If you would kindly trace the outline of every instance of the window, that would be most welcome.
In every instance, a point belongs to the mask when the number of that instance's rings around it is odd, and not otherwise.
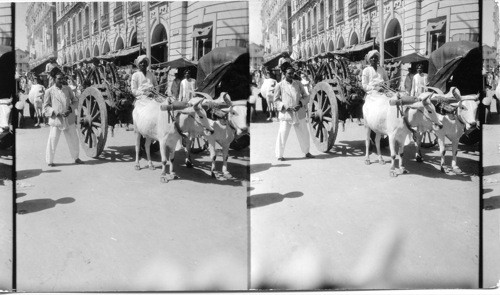
[[[103,2],[103,15],[107,15],[109,12],[109,3],[107,2]]]
[[[93,4],[93,14],[94,20],[98,20],[98,15],[99,17],[98,10],[98,4],[99,3],[95,2]]]
[[[446,41],[446,16],[440,17],[428,20],[426,29],[427,33],[427,44],[428,53],[431,53],[443,45]]]
[[[213,36],[213,22],[207,22],[193,26],[192,39],[193,37],[193,57],[196,61],[212,50]]]

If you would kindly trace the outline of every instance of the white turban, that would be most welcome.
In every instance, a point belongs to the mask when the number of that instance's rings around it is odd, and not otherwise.
[[[146,59],[146,60],[148,63],[149,65],[149,60],[147,56],[148,55],[141,55],[139,56],[138,56],[135,62],[137,67],[138,65],[139,67],[139,63],[145,59]]]
[[[380,59],[380,53],[376,50],[372,50],[368,52],[366,56],[367,61],[368,60],[375,55],[379,56]]]

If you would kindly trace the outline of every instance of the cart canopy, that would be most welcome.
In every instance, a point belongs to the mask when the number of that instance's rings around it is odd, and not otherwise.
[[[183,57],[170,61],[164,62],[151,65],[151,68],[155,69],[158,68],[168,68],[166,67],[175,68],[195,67],[197,63],[193,61],[191,61]]]
[[[206,93],[215,98],[222,92],[228,92],[232,100],[246,100],[250,95],[250,90],[249,83],[250,79],[249,64],[249,53],[246,48],[238,47],[220,47],[214,49],[203,57],[198,61],[197,76],[196,82],[197,86],[197,91]]]
[[[482,58],[481,49],[478,42],[466,41],[460,41],[456,42],[448,42],[431,54],[429,60],[429,85],[440,89],[445,93],[453,86],[457,87],[463,94],[476,94],[482,90]]]

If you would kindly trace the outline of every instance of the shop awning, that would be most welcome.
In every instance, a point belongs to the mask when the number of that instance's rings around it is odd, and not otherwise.
[[[193,26],[193,30],[192,35],[193,38],[209,36],[207,35],[211,34],[211,32],[213,27],[212,24],[212,22],[208,23],[205,23]]]
[[[427,57],[415,52],[402,56],[390,59],[385,60],[385,62],[390,62],[388,63],[396,62],[407,63],[422,62],[426,62],[428,61],[428,57]]]
[[[151,68],[168,68],[166,67],[175,68],[181,68],[195,66],[198,64],[185,58],[182,57],[171,61],[170,61],[154,64],[151,65]]]

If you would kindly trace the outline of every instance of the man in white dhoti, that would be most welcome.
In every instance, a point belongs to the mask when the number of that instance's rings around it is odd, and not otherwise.
[[[71,156],[76,164],[84,164],[79,158],[79,143],[76,130],[76,116],[74,111],[78,106],[78,100],[74,95],[73,91],[67,86],[63,85],[64,75],[58,68],[54,68],[50,72],[55,84],[46,90],[43,105],[44,113],[49,119],[50,131],[46,151],[46,162],[50,167],[54,167],[54,156],[61,132],[64,131],[65,138],[67,142]]]
[[[425,92],[425,87],[427,86],[428,82],[428,75],[423,72],[423,66],[424,65],[420,64],[417,67],[417,74],[414,75],[412,83],[412,88],[410,94],[411,96],[415,96],[417,97],[424,92]]]
[[[191,74],[190,70],[187,70],[184,75],[184,79],[181,81],[180,86],[179,97],[179,101],[184,102],[188,102],[193,97],[195,89],[195,85],[196,81],[195,79],[191,78]]]
[[[278,111],[279,129],[276,143],[275,154],[279,161],[285,161],[283,155],[286,143],[291,127],[293,126],[299,142],[301,150],[307,158],[315,158],[309,153],[310,143],[309,132],[307,128],[306,115],[306,109],[309,98],[300,82],[293,80],[295,71],[289,63],[285,62],[281,69],[285,77],[285,79],[278,83],[275,89],[274,102]]]
[[[139,70],[134,73],[131,78],[131,90],[133,95],[138,99],[149,99],[154,96],[154,89],[158,86],[156,78],[152,72],[147,70],[149,64],[149,60],[146,55],[142,55],[137,58],[135,62]]]

